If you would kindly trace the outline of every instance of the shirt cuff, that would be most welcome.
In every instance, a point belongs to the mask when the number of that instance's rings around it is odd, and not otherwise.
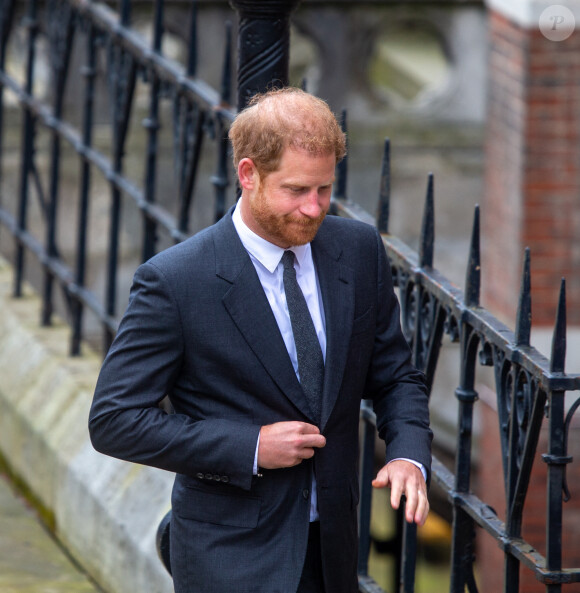
[[[257,440],[254,459],[253,470],[253,475],[256,476],[258,475],[258,451],[260,439],[260,434],[258,434],[258,438]]]
[[[424,467],[421,463],[411,459],[405,458],[398,458],[391,460],[389,463],[393,461],[400,460],[406,461],[411,463],[420,469],[421,472],[426,483],[427,481],[427,475],[426,470]],[[257,458],[257,448],[256,450],[256,460]]]

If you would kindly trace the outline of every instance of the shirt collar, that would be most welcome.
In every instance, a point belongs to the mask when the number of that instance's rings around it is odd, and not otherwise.
[[[241,202],[242,198],[240,198],[233,213],[232,218],[235,228],[245,249],[271,273],[275,271],[280,261],[285,250],[261,237],[252,231],[244,222],[241,215]],[[299,268],[303,265],[311,253],[311,246],[309,242],[308,244],[289,247],[289,250],[294,252]]]

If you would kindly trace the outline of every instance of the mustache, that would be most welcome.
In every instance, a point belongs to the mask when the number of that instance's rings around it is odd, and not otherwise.
[[[322,211],[316,218],[311,218],[302,216],[298,216],[290,214],[285,216],[285,221],[288,222],[293,223],[303,228],[308,228],[317,227],[321,224],[324,219],[326,215],[326,211]]]

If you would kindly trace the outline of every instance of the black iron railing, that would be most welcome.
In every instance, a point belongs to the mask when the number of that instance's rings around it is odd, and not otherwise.
[[[192,2],[182,65],[163,54],[165,2],[152,1],[150,43],[132,29],[131,2],[122,0],[118,14],[102,3],[85,0],[0,0],[0,221],[9,234],[2,233],[0,245],[14,267],[14,296],[20,297],[25,279],[34,282],[42,296],[42,324],[49,325],[57,306],[56,287],[60,287],[63,313],[71,326],[70,355],[79,355],[86,333],[85,314],[95,316],[102,330],[102,345],[106,351],[117,329],[119,281],[122,276],[121,233],[128,220],[123,208],[132,203],[141,225],[138,260],[145,260],[168,243],[181,241],[193,232],[192,207],[199,200],[200,162],[205,155],[213,155],[212,196],[204,195],[203,202],[212,202],[213,219],[219,219],[236,193],[230,179],[227,130],[236,110],[231,105],[231,28],[226,25],[220,92],[197,77],[197,3]],[[433,481],[444,491],[452,509],[451,592],[477,591],[473,569],[476,526],[493,535],[505,554],[504,592],[519,592],[520,565],[533,572],[550,593],[561,592],[563,585],[580,582],[580,568],[562,568],[562,506],[569,494],[566,479],[568,429],[580,399],[565,413],[564,394],[580,390],[580,375],[565,374],[566,328],[565,287],[562,283],[550,361],[531,347],[530,255],[525,252],[516,332],[512,332],[480,306],[479,213],[476,209],[464,293],[433,268],[434,218],[433,177],[429,177],[419,254],[389,234],[390,171],[389,145],[386,141],[381,175],[376,219],[346,198],[347,160],[338,169],[332,213],[377,224],[383,236],[400,296],[404,332],[413,350],[414,360],[432,386],[443,338],[459,343],[459,376],[455,393],[459,406],[454,474],[434,458]],[[261,2],[231,0],[239,15],[238,105],[273,81],[287,83],[289,15],[300,1]],[[490,366],[494,370],[507,511],[504,521],[471,491],[473,419],[476,401],[475,380],[478,365]],[[549,431],[548,449],[543,458],[548,465],[545,558],[522,539],[522,518],[532,467],[545,415]],[[361,592],[376,593],[382,591],[369,575],[371,479],[374,470],[375,442],[374,414],[365,401],[360,412],[364,425],[362,439],[359,580]],[[89,239],[94,227],[94,205],[97,197],[107,223],[107,250],[100,295],[88,281],[93,256]],[[72,165],[62,157],[65,150],[74,153],[80,166],[75,185],[73,254],[65,254],[61,244],[70,228],[62,229],[62,210],[71,208],[71,200],[65,203],[64,172]],[[414,591],[416,529],[400,523],[399,545],[400,591]],[[129,144],[130,126],[141,108],[135,105],[138,91],[147,104],[142,145]],[[167,119],[172,133],[172,170],[160,170],[160,137]],[[16,117],[19,121],[18,166],[9,165],[7,116]],[[109,146],[94,138],[103,119],[102,85],[108,88],[107,128],[112,131]],[[159,180],[162,175],[176,177],[175,200],[159,194]],[[127,171],[127,159],[135,153],[142,158],[141,181]],[[79,118],[67,117],[66,98],[74,94]],[[39,78],[50,80],[49,93],[37,91]],[[15,43],[25,61],[15,67]],[[95,195],[98,184],[106,186],[108,196]]]

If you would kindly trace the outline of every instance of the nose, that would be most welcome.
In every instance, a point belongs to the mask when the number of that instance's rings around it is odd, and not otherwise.
[[[323,210],[323,208],[320,202],[320,195],[316,190],[312,190],[306,194],[300,208],[301,213],[306,216],[312,218],[316,218],[320,215]]]

